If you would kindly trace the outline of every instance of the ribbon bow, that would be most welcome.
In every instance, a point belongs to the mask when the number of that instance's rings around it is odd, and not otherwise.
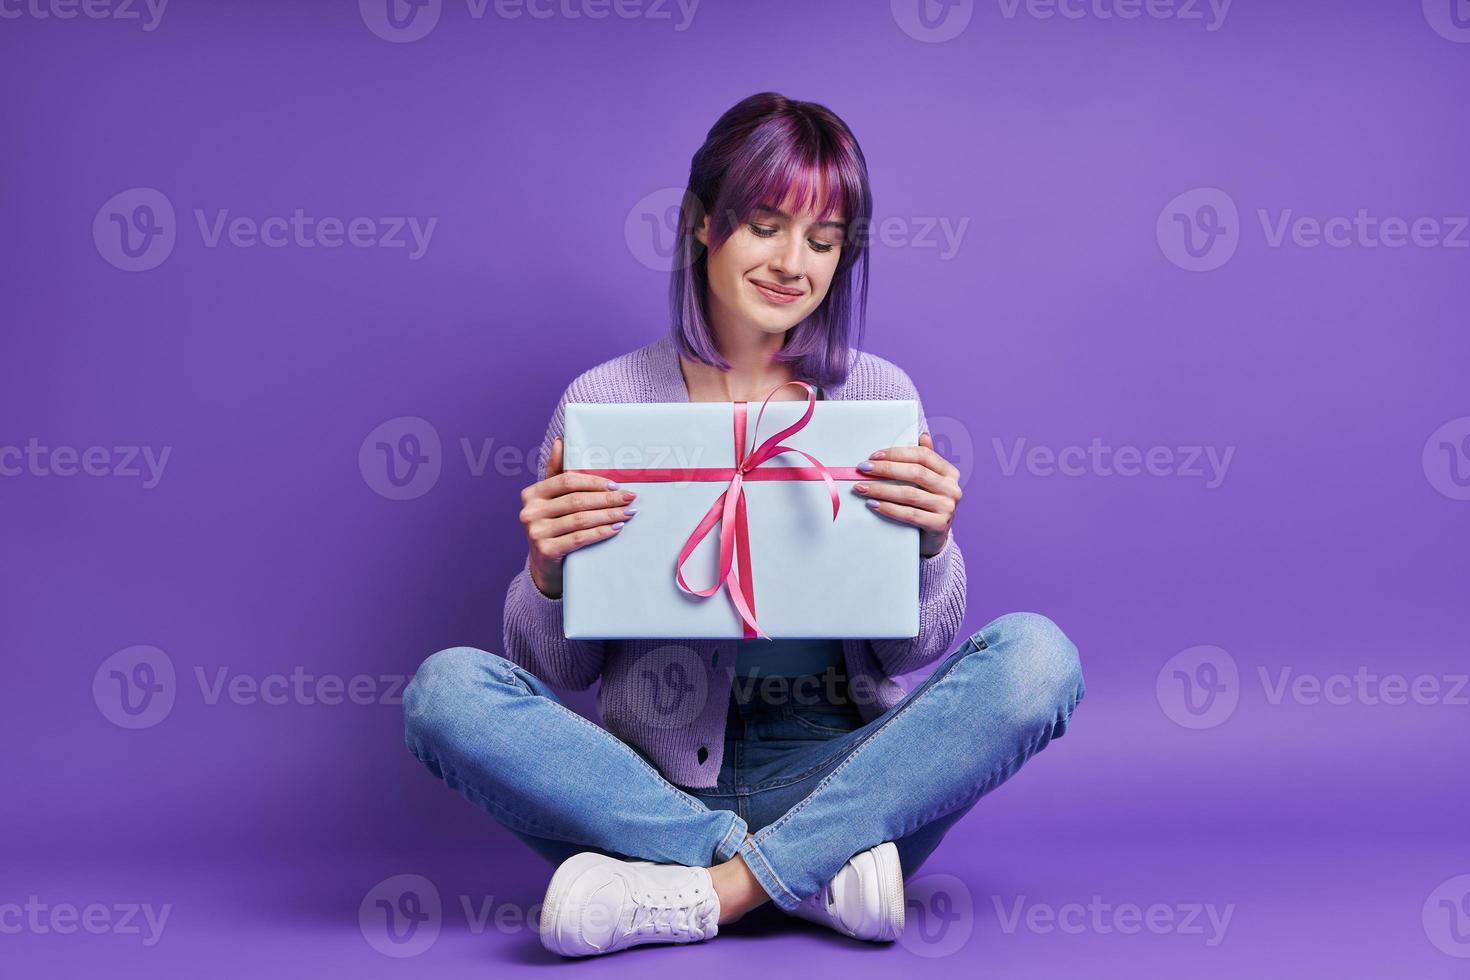
[[[753,587],[744,486],[746,479],[812,479],[815,471],[825,483],[831,500],[833,521],[839,513],[840,501],[831,470],[810,454],[802,450],[781,444],[781,440],[803,429],[812,417],[816,400],[814,387],[804,381],[789,381],[772,389],[763,401],[754,426],[753,438],[757,438],[765,407],[777,391],[789,384],[800,385],[807,393],[807,408],[799,420],[769,438],[749,453],[745,454],[747,405],[744,401],[734,402],[734,437],[736,464],[728,486],[713,503],[680,550],[675,568],[676,581],[685,592],[702,597],[710,597],[724,585],[744,624],[746,637],[772,639],[761,630],[755,616]],[[718,522],[720,526],[719,550],[720,562],[718,579],[704,590],[692,589],[684,579],[682,568],[687,559]],[[807,459],[813,467],[783,467],[760,471],[756,469],[775,456],[786,452],[794,452]]]
[[[829,467],[802,450],[781,444],[781,440],[805,428],[814,413],[816,390],[806,382],[793,380],[774,387],[763,401],[753,431],[757,435],[766,405],[778,390],[792,383],[801,386],[807,393],[807,407],[802,417],[746,454],[747,401],[733,402],[734,440],[736,467],[616,469],[578,469],[591,474],[632,482],[728,481],[728,487],[720,494],[683,545],[675,563],[675,581],[684,592],[706,599],[725,586],[744,625],[744,637],[772,639],[761,630],[756,619],[744,485],[747,481],[823,479],[831,499],[833,521],[837,518],[841,502],[833,479],[862,480],[868,476],[852,467]],[[708,589],[692,589],[683,577],[683,564],[717,523],[720,527],[720,570],[716,581]],[[795,452],[810,462],[812,466],[763,466],[768,460],[784,452]]]

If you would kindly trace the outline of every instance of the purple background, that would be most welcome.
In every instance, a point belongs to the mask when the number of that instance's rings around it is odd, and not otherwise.
[[[410,758],[396,704],[210,703],[195,674],[371,676],[383,696],[429,652],[458,643],[498,649],[503,589],[525,556],[517,493],[535,478],[513,460],[475,476],[461,444],[534,448],[563,387],[577,372],[664,332],[666,283],[639,202],[685,180],[689,158],[720,111],[766,88],[830,105],[862,141],[888,243],[875,244],[867,349],[905,366],[969,482],[955,532],[969,557],[969,631],[1012,609],[1047,612],[1079,643],[1090,691],[1070,734],[972,813],[924,868],[972,913],[965,941],[915,938],[884,951],[775,921],[691,950],[629,953],[583,970],[816,968],[1024,974],[1470,976],[1470,935],[1430,893],[1470,891],[1466,704],[1272,702],[1257,673],[1436,675],[1446,693],[1467,669],[1470,504],[1455,481],[1470,465],[1437,447],[1470,434],[1470,247],[1421,247],[1273,245],[1258,215],[1436,218],[1447,235],[1470,210],[1470,134],[1463,121],[1470,57],[1445,4],[1237,0],[1224,19],[1045,17],[983,1],[957,37],[935,44],[910,35],[915,3],[700,3],[686,30],[671,18],[474,17],[463,0],[446,0],[435,29],[411,44],[376,37],[354,2],[173,0],[154,31],[135,20],[38,17],[33,5],[0,22],[4,165],[0,187],[0,447],[171,447],[162,479],[55,474],[25,462],[0,477],[4,649],[0,927],[6,902],[172,904],[163,938],[0,930],[0,956],[17,975],[317,974],[478,976],[550,963],[529,931],[467,926],[456,896],[522,909],[539,902],[550,869]],[[438,219],[428,249],[207,246],[193,217],[292,215]],[[1198,935],[1004,927],[1015,900],[1056,908],[1098,896],[1107,903],[1235,905],[1223,942]],[[1068,476],[1005,460],[1016,439],[1032,446],[1210,447],[1235,453],[1218,488],[1190,476]],[[416,958],[380,956],[357,908],[376,883],[401,872],[427,875],[446,902],[443,934]],[[91,232],[108,199],[139,186],[160,190],[176,210],[174,251],[149,272],[117,269]],[[154,726],[127,731],[92,684],[105,659],[139,643],[164,650],[177,673],[174,708]],[[438,481],[411,500],[392,500],[358,451],[380,423],[422,417],[440,436]],[[1239,670],[1235,712],[1209,728],[1179,725],[1169,658],[1205,643],[1223,648]],[[1181,269],[1171,200],[1196,188],[1220,188],[1239,209],[1210,272]],[[926,226],[965,227],[954,254]]]

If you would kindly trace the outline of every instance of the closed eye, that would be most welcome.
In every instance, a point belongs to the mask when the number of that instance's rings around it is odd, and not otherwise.
[[[773,228],[769,225],[763,225],[759,222],[750,222],[750,232],[758,238],[775,238],[776,232],[782,230],[778,228]],[[837,246],[818,238],[807,238],[807,244],[811,246],[811,252],[824,255]]]
[[[768,239],[775,236],[778,232],[777,228],[752,222],[747,225],[751,232],[759,238]],[[808,239],[808,243],[814,251],[820,254],[825,254],[830,252],[837,246],[831,243],[813,239]]]

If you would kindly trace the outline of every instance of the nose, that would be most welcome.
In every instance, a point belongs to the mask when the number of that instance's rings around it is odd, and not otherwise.
[[[772,271],[780,275],[783,286],[789,281],[805,275],[805,267],[808,256],[806,242],[802,237],[789,236],[786,244],[775,252],[769,261]]]

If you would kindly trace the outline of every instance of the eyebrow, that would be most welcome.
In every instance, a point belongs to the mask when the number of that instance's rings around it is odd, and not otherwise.
[[[789,220],[792,216],[772,205],[763,204],[757,206],[756,210],[776,215],[777,216]],[[815,223],[820,226],[836,228],[840,230],[845,229],[845,223],[831,220],[823,220]]]

